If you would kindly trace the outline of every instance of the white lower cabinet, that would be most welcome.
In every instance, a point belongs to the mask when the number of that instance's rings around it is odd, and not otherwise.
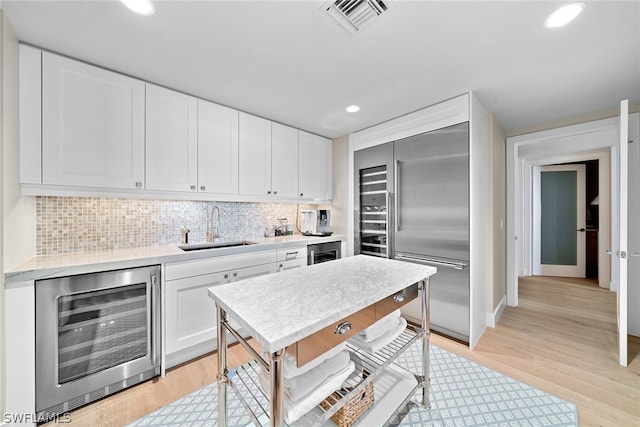
[[[166,353],[170,354],[216,338],[216,322],[215,303],[207,296],[207,288],[229,282],[229,272],[220,272],[166,282],[166,302],[165,306],[166,324]]]
[[[208,295],[208,288],[241,280],[276,272],[276,250],[253,253],[209,258],[191,261],[169,263],[165,265],[164,304],[165,369],[215,350],[217,346],[217,332],[215,303]],[[230,318],[231,326],[238,330],[239,326]]]

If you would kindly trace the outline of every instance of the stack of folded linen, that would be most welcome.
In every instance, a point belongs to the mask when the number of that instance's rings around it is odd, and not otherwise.
[[[287,424],[293,423],[315,407],[329,395],[340,388],[345,380],[354,372],[355,367],[345,344],[341,344],[306,364],[298,368],[295,357],[285,353],[283,373],[284,411],[284,419]],[[259,379],[262,387],[268,393],[270,389],[270,379],[268,373],[263,369],[260,374]]]
[[[366,329],[352,337],[349,341],[351,344],[363,350],[373,353],[378,351],[398,337],[407,327],[407,323],[405,319],[400,316],[400,310],[398,309],[382,318]]]

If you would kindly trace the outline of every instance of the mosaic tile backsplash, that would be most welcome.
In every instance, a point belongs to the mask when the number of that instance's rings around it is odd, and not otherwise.
[[[181,201],[40,196],[36,198],[36,255],[56,255],[60,254],[180,243],[180,231],[182,227],[190,228],[189,243],[205,242],[208,218],[214,205],[219,207],[220,214],[219,234],[222,240],[250,239],[264,235],[265,229],[279,224],[278,218],[287,218],[289,223],[294,223],[298,210],[313,209],[314,205],[268,203]]]

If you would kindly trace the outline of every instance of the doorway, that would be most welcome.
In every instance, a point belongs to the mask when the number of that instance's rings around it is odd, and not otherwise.
[[[611,258],[603,256],[610,244],[612,210],[618,209],[610,201],[612,171],[609,166],[616,166],[611,159],[611,149],[616,146],[618,135],[618,118],[612,118],[509,138],[507,144],[507,291],[507,305],[518,306],[518,276],[531,276],[533,272],[533,217],[532,213],[533,173],[534,167],[553,164],[584,162],[598,159],[598,232],[597,251],[599,255],[597,263],[598,286],[608,289],[611,281]]]

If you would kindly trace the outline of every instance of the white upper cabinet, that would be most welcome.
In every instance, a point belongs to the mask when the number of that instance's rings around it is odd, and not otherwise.
[[[141,197],[155,196],[197,200],[323,202],[331,199],[331,141],[300,130],[104,69],[28,46],[20,45],[20,178],[24,195],[35,195]]]
[[[297,129],[277,123],[272,123],[272,139],[271,162],[272,193],[274,196],[298,198],[298,144],[299,132]]]
[[[197,134],[197,99],[187,95],[147,83],[146,106],[146,188],[152,190],[197,192],[198,141]]]
[[[235,110],[202,100],[198,100],[198,192],[225,194],[238,194],[238,122],[239,112]]]
[[[266,196],[271,195],[271,146],[272,142],[271,135],[271,121],[241,112],[239,114],[239,193],[245,195]]]
[[[299,131],[299,195],[302,200],[330,200],[332,197],[332,146],[331,141],[325,138],[302,131]]]
[[[145,84],[141,81],[50,53],[44,52],[42,58],[42,184],[123,189],[144,188],[144,130]]]

